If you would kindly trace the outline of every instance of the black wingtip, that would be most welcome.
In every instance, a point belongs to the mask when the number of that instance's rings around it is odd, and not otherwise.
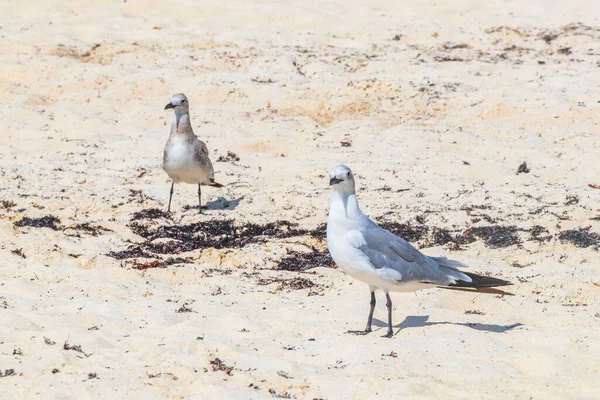
[[[506,286],[513,285],[513,283],[509,281],[497,278],[479,275],[462,271],[461,272],[471,278],[472,282],[467,282],[460,280],[458,280],[454,283],[447,286],[453,287],[472,288],[480,289],[478,288],[490,288],[502,286]]]
[[[211,182],[210,186],[218,188],[221,188],[225,186],[221,184],[213,181],[214,182]]]

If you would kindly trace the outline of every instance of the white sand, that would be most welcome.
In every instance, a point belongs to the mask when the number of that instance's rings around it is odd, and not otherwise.
[[[557,239],[561,231],[582,227],[600,233],[599,190],[587,185],[600,185],[600,94],[600,21],[591,1],[454,1],[449,3],[425,1],[264,2],[135,1],[119,2],[5,0],[0,5],[0,155],[0,198],[17,204],[0,212],[0,374],[11,368],[15,375],[0,378],[0,398],[269,398],[275,393],[301,398],[584,398],[599,398],[600,256],[595,247],[580,248]],[[276,284],[258,286],[258,278],[299,276],[295,273],[271,271],[288,251],[326,245],[307,236],[249,245],[241,249],[193,251],[194,264],[140,272],[104,254],[141,240],[127,226],[134,211],[166,207],[170,182],[160,166],[171,114],[162,110],[174,92],[185,92],[190,100],[195,131],[209,147],[213,161],[232,150],[241,161],[215,163],[217,180],[228,185],[223,189],[206,188],[202,195],[214,207],[201,217],[182,206],[196,204],[195,186],[178,185],[174,198],[175,219],[185,223],[234,218],[240,223],[291,220],[310,230],[325,222],[328,208],[327,169],[344,162],[356,172],[362,209],[375,219],[425,224],[459,231],[492,223],[528,229],[537,224],[547,229],[552,240],[537,243],[526,230],[517,232],[523,244],[494,249],[479,240],[452,252],[449,245],[424,249],[430,255],[447,255],[470,264],[472,269],[515,281],[512,297],[435,290],[395,295],[394,321],[403,328],[391,340],[385,339],[385,301],[379,293],[374,333],[363,338],[344,333],[365,325],[369,300],[366,286],[327,266],[300,275],[322,285],[322,296],[308,296],[309,290],[279,291]],[[63,227],[88,222],[113,230],[97,237],[49,228],[16,228],[14,221],[56,214]],[[240,201],[235,209],[215,209],[219,197]],[[217,357],[234,369],[231,376],[209,365]],[[84,353],[63,349],[64,342],[80,346]],[[515,174],[524,160],[532,172]],[[184,303],[195,312],[175,313]],[[466,212],[470,205],[493,207]],[[26,259],[12,252],[20,248]]]

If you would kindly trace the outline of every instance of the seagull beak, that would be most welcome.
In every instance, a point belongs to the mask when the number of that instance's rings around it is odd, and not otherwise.
[[[334,185],[343,181],[343,179],[340,179],[336,177],[334,177],[330,179],[330,183],[329,184],[330,186]]]
[[[175,106],[171,103],[170,103],[166,105],[164,109],[165,110],[175,108]]]

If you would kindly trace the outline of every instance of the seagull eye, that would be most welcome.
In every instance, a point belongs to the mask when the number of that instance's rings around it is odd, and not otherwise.
[[[350,170],[347,174],[347,177],[350,178],[351,178],[351,174]]]

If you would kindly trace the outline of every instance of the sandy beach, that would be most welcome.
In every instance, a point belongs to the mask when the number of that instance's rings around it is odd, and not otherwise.
[[[391,1],[199,2],[191,0],[61,1],[5,0],[0,8],[0,223],[0,398],[81,399],[367,399],[371,398],[600,399],[600,89],[600,14],[590,1]],[[509,296],[468,293],[439,289],[393,295],[394,337],[386,340],[386,298],[378,292],[373,334],[353,336],[346,331],[364,328],[369,308],[369,288],[335,268],[324,237],[329,203],[328,170],[337,164],[347,164],[355,173],[361,207],[370,217],[432,256],[447,256],[470,265],[469,270],[513,281]],[[163,110],[174,92],[188,95],[194,132],[207,144],[221,188],[203,188],[204,214],[198,215],[195,185],[176,184],[171,214],[166,213],[170,182],[160,164],[173,113]]]

